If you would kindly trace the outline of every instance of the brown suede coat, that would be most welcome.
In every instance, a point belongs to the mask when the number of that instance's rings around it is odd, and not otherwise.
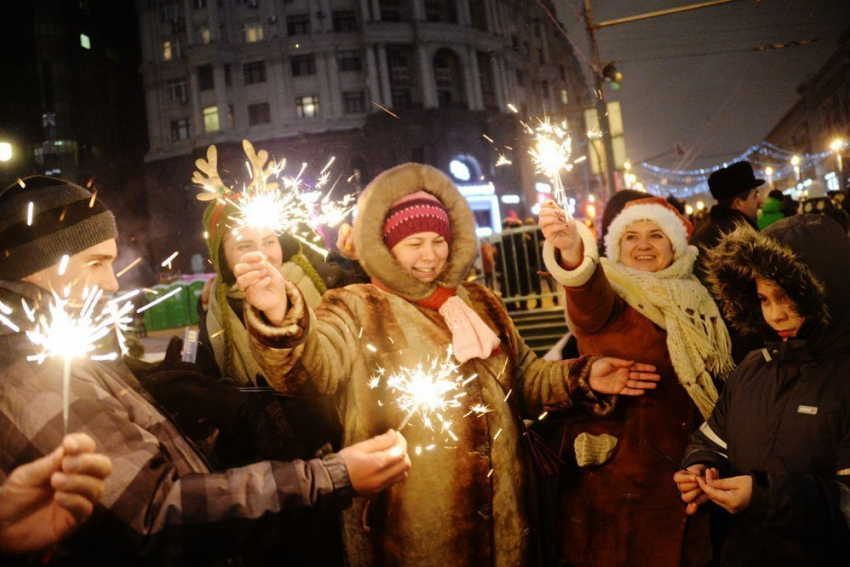
[[[612,290],[601,266],[597,265],[590,279],[583,286],[566,288],[567,311],[580,353],[598,353],[655,365],[662,378],[659,386],[640,397],[621,399],[613,413],[601,419],[572,420],[565,424],[562,458],[569,464],[559,477],[558,513],[561,553],[567,562],[582,567],[594,566],[605,567],[646,565],[654,567],[703,566],[711,558],[707,515],[688,518],[672,477],[688,443],[690,434],[703,421],[696,407],[678,381],[667,351],[667,333],[630,306]],[[578,467],[573,449],[574,439],[582,433],[614,435],[619,443],[611,460],[599,466]]]
[[[454,415],[456,441],[444,435],[435,437],[415,422],[404,430],[414,465],[407,480],[369,501],[359,498],[343,516],[347,561],[353,566],[531,566],[540,562],[534,523],[533,472],[520,417],[536,417],[543,411],[568,408],[576,402],[601,415],[611,410],[612,399],[594,395],[587,383],[592,358],[552,363],[537,359],[518,335],[501,302],[480,284],[463,284],[457,292],[501,338],[501,348],[485,360],[473,359],[460,366],[464,376],[476,378],[467,384],[463,405]],[[371,388],[369,382],[382,369],[413,367],[427,357],[444,355],[452,337],[440,313],[402,298],[427,297],[433,284],[425,284],[405,274],[380,240],[380,229],[372,233],[367,230],[401,196],[423,188],[440,198],[449,210],[453,234],[450,260],[438,283],[445,287],[457,287],[478,250],[475,239],[457,229],[472,230],[472,215],[459,193],[444,175],[426,166],[409,164],[381,174],[373,183],[359,207],[356,237],[367,271],[395,292],[386,292],[373,285],[357,285],[328,292],[316,312],[306,309],[295,286],[288,287],[291,306],[281,327],[270,327],[256,310],[245,312],[255,351],[271,384],[283,392],[295,393],[310,379],[320,392],[335,396],[343,421],[345,446],[399,426],[403,416],[384,387]],[[463,417],[471,404],[485,404],[491,411],[484,415]]]

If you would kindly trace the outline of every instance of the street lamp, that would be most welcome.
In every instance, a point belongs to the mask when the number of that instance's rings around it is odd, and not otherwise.
[[[11,160],[13,156],[12,145],[8,142],[2,141],[4,142],[0,142],[0,162],[7,162]]]
[[[774,170],[771,166],[767,166],[764,170],[765,175],[768,177],[768,183],[772,190],[773,188],[773,176]]]
[[[791,158],[790,162],[794,168],[795,176],[797,181],[801,180],[800,179],[800,156],[795,155]]]
[[[838,171],[841,172],[843,171],[842,166],[842,159],[841,150],[845,144],[844,140],[840,139],[835,139],[830,146],[830,147],[835,154],[836,154]]]

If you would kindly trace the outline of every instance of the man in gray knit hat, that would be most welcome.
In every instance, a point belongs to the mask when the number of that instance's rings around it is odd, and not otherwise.
[[[42,176],[35,176],[6,188],[0,195],[0,210],[4,211],[0,218],[0,280],[22,280],[69,298],[73,303],[81,299],[82,291],[96,286],[108,292],[117,291],[118,284],[111,266],[117,253],[117,230],[114,217],[101,202],[92,198],[92,194],[81,187],[58,179]],[[62,256],[69,256],[65,262]]]
[[[152,565],[215,564],[240,557],[250,546],[252,556],[263,558],[262,542],[297,541],[300,525],[313,514],[336,513],[358,494],[372,495],[405,478],[410,465],[404,438],[395,430],[310,461],[277,462],[267,461],[214,473],[202,452],[153,404],[123,362],[102,362],[73,360],[68,400],[69,430],[88,433],[100,451],[112,460],[113,468],[87,527],[68,538],[53,551],[52,562],[92,565]],[[77,302],[85,289],[118,290],[112,264],[116,254],[116,229],[113,215],[84,188],[56,178],[33,177],[0,193],[0,343],[0,483],[18,466],[50,453],[63,439],[62,361],[48,360],[41,364],[26,359],[35,350],[25,333],[31,321],[21,303],[40,312],[56,293]],[[158,372],[176,373],[190,385],[197,374],[194,364],[172,363]]]

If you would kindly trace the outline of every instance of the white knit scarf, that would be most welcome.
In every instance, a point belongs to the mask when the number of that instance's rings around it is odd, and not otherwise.
[[[693,265],[696,259],[696,249],[690,248],[667,268],[656,273],[636,270],[602,257],[601,263],[613,290],[631,306],[667,332],[667,347],[676,375],[705,419],[709,417],[718,396],[711,375],[723,380],[734,366],[731,356],[731,344],[728,332],[715,303],[706,289],[693,274]]]

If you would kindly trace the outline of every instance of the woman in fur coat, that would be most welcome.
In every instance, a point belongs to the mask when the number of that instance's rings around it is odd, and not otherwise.
[[[460,407],[445,411],[454,423],[451,434],[428,430],[416,416],[404,431],[415,461],[407,481],[373,501],[359,500],[343,517],[343,534],[347,562],[353,566],[486,566],[513,567],[539,564],[533,505],[532,464],[522,419],[539,417],[544,412],[578,406],[598,416],[612,411],[614,394],[639,395],[658,380],[653,367],[624,360],[587,356],[573,361],[549,362],[537,359],[520,338],[499,299],[478,283],[462,283],[478,252],[474,219],[466,200],[443,173],[426,165],[406,164],[379,174],[359,201],[354,237],[362,265],[373,282],[329,291],[315,311],[307,306],[297,287],[287,282],[257,252],[244,256],[234,271],[247,300],[246,321],[255,351],[269,381],[282,392],[296,393],[308,382],[335,399],[343,421],[345,446],[400,424],[405,416],[385,379],[392,372],[445,356],[450,345],[464,382]],[[464,418],[474,406],[481,410]]]
[[[661,197],[629,201],[610,223],[605,239],[607,257],[600,260],[593,234],[583,224],[571,221],[554,202],[544,203],[539,220],[545,236],[544,258],[548,271],[565,287],[567,319],[582,354],[591,352],[631,359],[635,356],[655,366],[662,378],[657,389],[640,398],[623,400],[609,416],[567,421],[562,428],[561,455],[567,466],[559,478],[557,505],[559,550],[566,563],[580,567],[605,567],[647,565],[655,567],[705,566],[711,557],[708,516],[688,518],[677,494],[665,479],[682,457],[691,432],[709,415],[718,396],[712,378],[724,375],[731,367],[729,336],[713,299],[692,273],[697,250],[687,244],[693,227]]]
[[[683,464],[688,468],[673,477],[691,514],[710,500],[731,514],[729,535],[720,554],[723,566],[846,566],[850,560],[850,320],[850,240],[836,221],[825,215],[798,215],[776,222],[759,234],[745,226],[726,236],[710,254],[707,264],[710,282],[729,322],[743,331],[764,333],[765,348],[752,352],[733,372],[709,420],[695,433]]]

